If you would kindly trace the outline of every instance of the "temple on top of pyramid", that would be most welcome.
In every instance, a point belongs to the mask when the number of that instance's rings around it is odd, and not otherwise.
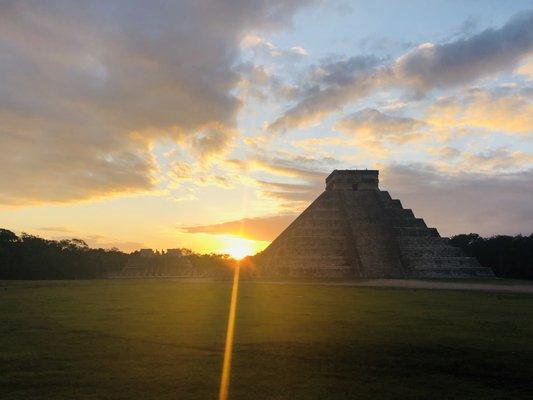
[[[379,170],[334,170],[326,179],[326,190],[379,190]]]
[[[466,257],[460,249],[449,245],[447,240],[442,238],[436,229],[427,227],[423,219],[415,217],[412,210],[403,208],[400,200],[392,199],[388,192],[379,189],[379,170],[334,170],[326,179],[326,190],[273,241],[257,258],[263,273],[276,275],[368,278],[416,278],[493,276],[488,268],[481,267],[475,258]]]

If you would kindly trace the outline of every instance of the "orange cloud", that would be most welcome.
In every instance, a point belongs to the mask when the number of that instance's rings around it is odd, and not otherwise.
[[[185,232],[190,233],[225,234],[238,236],[253,240],[264,241],[271,241],[280,233],[295,219],[296,215],[291,214],[281,215],[262,217],[241,219],[217,224],[186,227],[182,228]]]
[[[427,122],[433,125],[441,127],[472,127],[514,133],[531,133],[533,126],[533,103],[530,97],[531,95],[526,92],[508,90],[496,91],[490,91],[478,89],[472,89],[460,96],[442,98],[431,106],[427,112]]]

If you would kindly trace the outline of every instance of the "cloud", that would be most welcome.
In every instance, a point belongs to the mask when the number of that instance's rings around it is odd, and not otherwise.
[[[396,60],[393,70],[400,84],[413,86],[425,91],[438,87],[447,87],[459,85],[471,82],[479,78],[512,69],[533,50],[533,11],[526,11],[513,16],[501,29],[488,29],[467,38],[444,44],[425,43]]]
[[[309,54],[307,50],[301,46],[294,46],[290,49],[293,54],[294,54],[305,57],[309,56]]]
[[[533,154],[527,153],[520,151],[510,151],[505,148],[496,148],[485,152],[470,154],[464,154],[463,165],[470,170],[484,171],[488,172],[523,169],[525,167],[533,167]]]
[[[282,231],[296,218],[296,214],[288,214],[284,215],[280,215],[241,219],[217,224],[187,227],[180,228],[189,233],[225,234],[243,237],[249,239],[263,241],[271,241]]]
[[[428,153],[429,153],[435,156],[440,159],[448,160],[455,159],[461,155],[461,151],[454,147],[450,146],[445,146],[441,147],[435,147],[429,148],[427,149]]]
[[[294,178],[306,181],[313,181],[322,178],[331,165],[338,163],[337,160],[330,158],[315,158],[292,154],[280,151],[275,152],[271,152],[263,148],[263,154],[257,154],[251,155],[245,159],[230,159],[225,162],[228,167],[237,169],[247,173],[255,171],[263,171],[277,176]],[[250,146],[255,152],[259,150],[253,142]]]
[[[453,174],[440,172],[428,164],[413,164],[411,165],[391,165],[380,170],[380,187],[388,189],[393,197],[401,199],[404,207],[413,209],[416,215],[425,219],[429,226],[437,227],[442,235],[474,232],[484,235],[525,233],[530,235],[533,224],[533,204],[530,200],[533,196],[533,169],[509,173],[472,173],[464,171]]]
[[[474,88],[454,96],[442,97],[432,104],[427,111],[427,122],[436,126],[447,127],[473,127],[496,131],[527,134],[533,132],[533,92],[530,87],[519,90],[515,88],[502,88],[495,90],[489,90]]]
[[[207,129],[195,135],[191,141],[191,148],[193,152],[198,158],[201,161],[205,161],[210,160],[213,156],[225,154],[231,147],[234,138],[237,134],[236,130],[228,129],[223,126],[219,126]]]
[[[533,57],[531,57],[516,69],[516,73],[525,76],[528,81],[532,81],[533,79]]]
[[[373,70],[373,68],[381,64],[385,59],[370,55],[364,55],[362,56],[355,56],[344,59],[337,60],[333,58],[325,59],[319,66],[312,68],[312,82],[319,87],[330,86],[342,86],[353,83],[354,79],[357,75],[369,72]]]
[[[454,148],[450,147],[445,147],[441,148],[432,148],[427,151],[440,159],[433,164],[437,169],[443,173],[450,174],[460,174],[467,170],[469,173],[498,174],[522,171],[533,168],[533,154],[527,152],[516,150],[511,150],[505,147],[491,148],[482,151],[472,152],[465,151],[461,152]]]
[[[262,101],[269,99],[271,97],[277,100],[285,100],[294,98],[297,94],[298,90],[296,86],[286,83],[277,75],[264,65],[257,65],[250,62],[245,62],[233,69],[240,74],[241,79],[238,85],[239,92],[239,96],[244,102],[249,97],[253,97]]]
[[[264,197],[276,200],[279,204],[280,209],[294,211],[301,211],[302,207],[308,202],[314,199],[323,189],[323,182],[337,161],[329,158],[323,158],[317,159],[309,157],[287,155],[282,157],[278,156],[269,158],[257,157],[252,160],[252,167],[258,169],[268,172],[275,176],[269,180],[260,179],[255,181],[259,187],[259,194]]]
[[[309,54],[307,50],[301,46],[294,46],[289,49],[283,49],[278,47],[272,43],[255,34],[248,34],[241,40],[241,47],[246,50],[251,50],[255,53],[255,57],[261,56],[265,56],[277,58],[283,58],[287,61],[295,62],[309,56]]]
[[[319,123],[325,116],[340,110],[347,104],[361,99],[380,90],[396,88],[418,93],[418,96],[436,88],[446,89],[463,85],[506,71],[510,71],[528,57],[533,50],[533,10],[516,14],[501,29],[488,29],[474,35],[443,44],[424,43],[391,62],[374,66],[369,60],[366,65],[363,58],[359,57],[322,67],[322,75],[327,78],[310,87],[300,100],[269,125],[269,129],[275,133],[283,133],[289,129],[300,128]]]
[[[334,129],[339,130],[356,138],[359,145],[370,149],[381,149],[386,142],[392,142],[396,144],[403,144],[407,142],[420,139],[423,135],[418,131],[425,126],[424,122],[411,118],[389,115],[372,108],[366,108],[347,116],[336,123]]]
[[[250,158],[250,163],[253,168],[269,172],[273,174],[281,176],[297,178],[309,181],[320,179],[326,173],[316,169],[319,165],[314,164],[310,164],[316,161],[305,157],[294,157],[291,159],[276,157],[269,158],[261,156],[257,156]]]
[[[63,233],[75,233],[70,229],[65,227],[55,226],[46,226],[44,227],[40,227],[36,230],[48,232]]]
[[[449,39],[453,39],[464,38],[471,36],[477,31],[480,22],[479,18],[471,15],[465,19],[459,26],[457,30],[450,35],[449,34]]]
[[[264,151],[265,155],[257,155],[251,156],[244,160],[231,160],[225,161],[230,168],[234,168],[242,173],[246,173],[249,178],[249,184],[255,186],[258,190],[258,196],[276,200],[280,209],[292,212],[300,210],[305,203],[315,198],[322,189],[324,180],[334,165],[340,163],[335,159],[327,157],[318,158],[308,157],[280,152],[271,153]],[[254,178],[255,172],[261,172],[261,178]],[[264,173],[272,175],[265,180]]]
[[[324,174],[320,180],[311,181],[305,184],[292,184],[280,182],[264,181],[260,181],[256,182],[260,185],[261,194],[266,197],[274,199],[282,202],[284,208],[298,210],[300,210],[303,204],[314,200],[323,189],[323,181],[328,174]]]
[[[389,79],[389,72],[382,68],[372,68],[376,62],[375,57],[352,57],[352,58],[326,64],[312,70],[311,83],[305,90],[296,91],[295,93],[302,93],[299,102],[279,117],[268,126],[268,130],[275,133],[283,133],[290,129],[306,127],[320,123],[323,118],[333,112],[338,111],[347,103],[367,96],[375,89],[383,85],[385,81]]]
[[[187,147],[198,157],[205,159],[227,151],[235,137],[236,116],[242,102],[233,93],[241,77],[233,68],[239,56],[241,39],[248,31],[276,29],[285,25],[303,1],[206,1],[153,2],[129,1],[97,1],[81,4],[58,0],[46,2],[2,2],[0,6],[0,72],[2,83],[0,89],[0,147],[2,151],[2,168],[0,172],[1,203],[28,204],[44,202],[64,202],[154,189],[159,166],[152,155],[153,143],[163,137]]]
[[[2,164],[0,171],[0,203],[11,205],[30,204],[45,202],[60,202],[68,200],[81,200],[136,192],[153,189],[154,184],[154,174],[156,166],[146,144],[119,138],[102,138],[97,135],[73,135],[56,132],[51,134],[35,131],[28,133],[12,133],[0,130],[0,144]]]

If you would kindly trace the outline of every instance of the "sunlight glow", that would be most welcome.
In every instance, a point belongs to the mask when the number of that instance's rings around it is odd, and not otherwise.
[[[241,238],[237,237],[227,237],[228,245],[221,252],[228,254],[235,259],[240,260],[247,256],[252,255],[256,252],[257,245],[254,241]]]

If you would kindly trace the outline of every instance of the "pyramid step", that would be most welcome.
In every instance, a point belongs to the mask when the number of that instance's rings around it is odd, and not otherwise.
[[[320,246],[322,245],[329,246],[334,245],[338,243],[342,243],[347,242],[347,238],[343,235],[335,236],[326,236],[326,237],[318,235],[293,235],[284,242],[289,243],[294,243],[300,245]]]
[[[291,230],[291,236],[310,236],[331,237],[335,237],[344,236],[345,227],[329,227],[325,226],[321,228],[315,227],[311,228],[303,227],[294,228],[294,230]]]
[[[320,211],[321,212],[339,212],[338,207],[326,206],[319,206],[318,208],[317,206],[315,210],[314,208],[314,212]]]
[[[432,268],[430,269],[451,268],[478,268],[480,267],[477,259],[470,257],[424,257],[414,258],[404,257],[402,260],[405,265],[412,269],[425,269]]]
[[[343,240],[344,241],[333,242],[325,244],[320,244],[296,241],[284,244],[284,246],[279,248],[290,255],[299,253],[303,251],[303,254],[316,253],[320,253],[327,254],[346,251],[349,247],[350,244]]]
[[[318,210],[308,217],[308,219],[315,219],[317,218],[322,219],[326,218],[337,219],[343,219],[343,215],[337,210],[332,210],[324,209],[322,210]]]
[[[279,251],[282,251],[288,255],[292,256],[293,255],[300,254],[304,255],[309,254],[337,254],[343,255],[349,248],[349,244],[345,242],[340,242],[329,245],[315,245],[305,244],[294,242],[289,244],[285,244],[279,248]]]
[[[392,199],[389,192],[387,191],[380,191],[379,194],[379,198],[384,202],[392,200]]]
[[[392,227],[393,231],[395,235],[402,237],[440,237],[440,236],[436,228],[418,227]]]
[[[346,221],[339,219],[331,219],[323,220],[311,219],[307,219],[298,224],[298,228],[306,227],[323,229],[340,227],[341,226],[346,226]]]
[[[399,245],[400,249],[407,248],[419,247],[434,246],[440,246],[446,244],[441,237],[437,236],[397,236],[396,239]]]
[[[320,258],[314,257],[291,257],[291,259],[284,262],[278,263],[280,267],[297,268],[305,269],[320,268],[344,265],[348,267],[349,263],[347,259],[343,257],[324,257]]]
[[[421,218],[391,218],[390,221],[392,227],[416,227],[425,228],[427,227],[424,220]]]
[[[488,268],[478,267],[455,267],[451,268],[443,268],[435,269],[431,268],[423,269],[418,269],[412,272],[412,276],[418,278],[461,278],[484,277],[493,277],[494,275],[492,271]]]
[[[415,216],[412,210],[410,209],[401,209],[391,208],[385,210],[390,219],[403,218],[415,218]]]
[[[301,260],[305,259],[316,260],[327,260],[334,259],[347,260],[346,251],[329,251],[325,252],[315,251],[306,251],[306,249],[302,249],[295,251],[293,250],[285,252],[284,250],[280,249],[276,254],[277,257],[281,257],[294,260],[297,259]]]
[[[336,277],[344,277],[353,276],[353,268],[348,265],[333,265],[329,266],[322,266],[315,268],[292,268],[287,271],[289,276],[300,277],[327,277],[331,278]]]
[[[385,209],[403,209],[403,207],[401,201],[398,199],[391,199],[383,204]]]
[[[303,228],[299,228],[292,231],[290,237],[327,237],[336,238],[344,236],[344,228],[333,229]]]
[[[459,257],[464,256],[462,250],[459,248],[445,245],[441,244],[442,245],[424,246],[407,246],[401,247],[401,253],[403,257],[412,258],[442,257]]]
[[[311,253],[306,253],[308,254],[294,255],[292,258],[300,260],[322,260],[324,256]],[[342,255],[336,255],[330,256],[330,258],[328,259],[335,261],[337,264],[340,260],[341,261],[346,259],[346,257],[343,253]]]

